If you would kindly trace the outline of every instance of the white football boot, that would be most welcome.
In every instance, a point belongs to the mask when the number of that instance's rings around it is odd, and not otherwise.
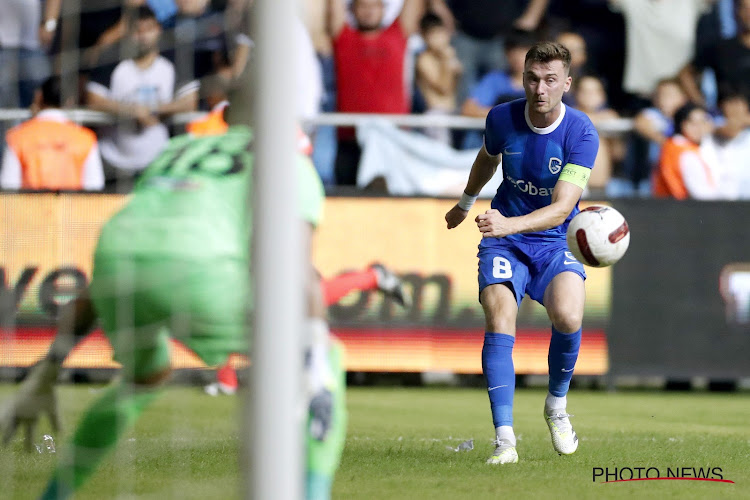
[[[577,450],[578,444],[578,439],[576,433],[573,429],[569,419],[569,417],[573,416],[560,409],[549,409],[545,407],[544,416],[550,432],[553,446],[556,451],[561,455],[571,455]]]
[[[517,463],[519,458],[515,446],[507,440],[503,439],[496,439],[492,442],[496,447],[493,454],[486,462],[487,464],[496,465],[502,464]]]

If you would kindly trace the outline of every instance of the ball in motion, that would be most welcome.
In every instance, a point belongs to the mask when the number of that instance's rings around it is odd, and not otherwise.
[[[628,248],[630,239],[630,232],[627,222],[621,213],[611,207],[595,205],[584,209],[571,220],[567,230],[567,243],[570,250],[579,261],[591,267],[606,267],[614,264],[622,258]]]

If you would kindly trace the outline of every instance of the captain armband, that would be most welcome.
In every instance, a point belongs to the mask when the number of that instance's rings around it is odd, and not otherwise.
[[[574,164],[568,163],[563,168],[558,179],[571,183],[583,189],[585,189],[591,174],[591,169],[589,168]]]

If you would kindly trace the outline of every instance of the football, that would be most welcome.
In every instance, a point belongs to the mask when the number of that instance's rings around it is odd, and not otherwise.
[[[572,219],[568,227],[566,237],[569,249],[578,260],[586,265],[593,267],[606,267],[614,264],[622,258],[628,248],[630,239],[630,231],[627,222],[621,213],[611,207],[595,205],[584,209]]]

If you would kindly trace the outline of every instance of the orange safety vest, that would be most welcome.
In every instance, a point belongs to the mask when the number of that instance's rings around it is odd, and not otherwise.
[[[700,147],[683,136],[676,135],[665,141],[662,147],[659,164],[654,173],[652,180],[652,189],[653,193],[656,197],[667,198],[673,198],[683,200],[689,198],[689,194],[685,184],[680,166],[680,159],[683,153],[690,152],[694,152],[700,156]],[[701,158],[701,162],[706,172],[706,176],[710,181],[712,178],[712,174],[709,166]]]
[[[83,172],[86,161],[97,141],[95,132],[71,122],[63,122],[51,119],[33,118],[11,129],[6,136],[6,142],[16,155],[21,165],[21,188],[28,189],[78,190],[83,188]]]
[[[192,121],[186,127],[187,132],[195,136],[199,136],[220,135],[226,133],[229,127],[224,118],[224,110],[229,104],[225,101],[216,106],[205,116]]]
[[[224,110],[230,104],[225,101],[215,106],[213,110],[206,115],[191,122],[186,126],[186,131],[195,136],[220,135],[226,132],[229,127],[224,118]],[[313,146],[310,139],[298,125],[297,127],[297,150],[301,153],[310,156],[313,151]]]

